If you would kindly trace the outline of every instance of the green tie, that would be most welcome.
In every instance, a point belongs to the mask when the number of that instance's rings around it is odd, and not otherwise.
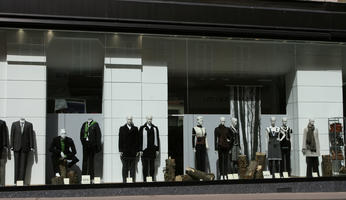
[[[63,139],[60,140],[61,147],[61,151],[64,152],[65,148],[65,144]]]
[[[90,126],[86,121],[84,133],[84,138],[87,138],[88,136],[88,131],[91,126],[97,122],[93,121],[90,123]]]

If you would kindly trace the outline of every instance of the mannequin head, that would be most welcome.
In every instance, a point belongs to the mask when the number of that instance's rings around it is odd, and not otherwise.
[[[130,125],[130,127],[133,123],[133,117],[131,116],[129,116],[125,119],[127,119],[127,125]]]
[[[236,127],[237,125],[237,119],[235,118],[231,118],[231,125],[232,127]]]
[[[225,120],[226,122],[225,117],[220,117],[220,123],[221,125],[225,125]]]
[[[21,122],[24,122],[25,120],[24,116],[23,118],[22,116],[20,119]]]
[[[309,118],[309,124],[307,125],[311,126],[314,126],[315,120],[313,118]]]
[[[66,139],[65,138],[67,134],[66,135],[66,130],[65,129],[61,129],[59,135],[62,139]]]
[[[273,126],[274,127],[276,123],[276,118],[275,117],[271,117],[271,126]]]
[[[203,123],[203,117],[202,116],[198,116],[197,119],[197,125],[202,125]]]
[[[283,118],[282,119],[282,124],[285,128],[287,125],[287,118],[285,117]]]
[[[146,117],[147,123],[148,125],[152,125],[152,123],[153,117],[150,115]]]

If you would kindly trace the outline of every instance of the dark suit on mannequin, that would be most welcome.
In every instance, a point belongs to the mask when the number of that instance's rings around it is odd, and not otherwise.
[[[158,130],[157,126],[153,125],[154,124],[149,125],[146,123],[142,126],[141,126],[139,131],[140,135],[140,150],[144,153],[142,154],[143,176],[144,182],[146,182],[146,178],[147,176],[151,176],[155,182],[155,166],[156,152],[159,152],[160,150],[159,130]],[[145,136],[146,138],[142,137]]]
[[[15,121],[17,122],[13,122],[11,129],[11,148],[14,152],[15,166],[15,183],[19,180],[23,180],[24,182],[27,163],[28,153],[32,150],[34,149],[34,142],[33,127],[32,123],[26,121],[25,120],[23,124],[21,121]]]
[[[77,157],[75,156],[77,152],[76,151],[75,145],[72,139],[68,137],[65,137],[64,139],[60,136],[54,138],[49,149],[50,152],[52,152],[52,163],[54,171],[54,173],[58,173],[59,171],[59,163],[61,159],[71,160],[70,164],[69,162],[68,164],[68,168],[72,167],[73,165],[79,161]],[[61,152],[63,152],[64,153],[66,157],[62,158],[61,156]]]
[[[8,129],[5,121],[0,120],[0,158],[1,158],[4,148],[8,148]]]
[[[97,122],[92,120],[93,121],[83,123],[80,133],[80,138],[83,148],[83,156],[82,171],[82,175],[89,175],[92,180],[94,177],[94,157],[96,153],[100,152],[102,148],[101,145],[101,131],[99,126]]]
[[[122,172],[123,182],[126,182],[126,178],[128,177],[128,173],[130,170],[130,177],[132,177],[133,181],[134,182],[135,182],[135,178],[136,160],[139,150],[140,152],[139,137],[139,132],[137,127],[132,124],[131,125],[125,124],[124,126],[120,127],[119,132],[119,152],[122,153],[121,158],[123,165]]]

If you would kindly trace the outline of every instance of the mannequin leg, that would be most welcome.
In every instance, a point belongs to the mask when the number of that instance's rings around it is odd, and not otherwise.
[[[319,166],[318,168],[319,164],[319,161],[318,157],[312,157],[312,161],[313,165],[312,163],[313,172],[315,172],[319,175],[317,176],[320,176],[319,171]]]
[[[53,168],[54,174],[59,173],[59,157],[55,156],[52,156],[51,159]]]
[[[95,152],[92,150],[89,151],[89,156],[88,161],[89,161],[88,163],[89,167],[88,167],[91,180],[92,179],[94,179],[94,160]]]
[[[123,166],[122,167],[122,171],[123,183],[126,183],[126,179],[128,175],[128,166],[127,159],[125,157],[121,157],[122,162]]]
[[[273,168],[273,160],[268,160],[268,167],[271,174],[274,175],[274,174],[273,171],[274,173]]]
[[[291,150],[289,148],[286,153],[286,169],[290,177],[291,175],[291,159],[290,155],[291,151],[290,153]]]
[[[66,158],[69,160],[71,160],[70,164],[69,162],[68,164],[68,168],[70,168],[80,160],[75,156],[71,156]]]
[[[27,159],[28,153],[24,152],[20,152],[21,156],[20,154],[20,163],[19,176],[19,180],[23,180],[24,182],[26,173]]]
[[[20,152],[16,151],[14,153],[14,159],[15,171],[14,175],[15,173],[14,180],[14,184],[16,184],[16,181],[20,179],[17,178],[19,178],[19,174],[20,160],[19,162],[20,158]]]
[[[143,181],[146,182],[146,178],[148,175],[149,162],[147,158],[143,158],[142,156],[142,167],[143,177]]]
[[[309,178],[313,177],[312,176],[312,164],[311,157],[306,157],[307,169],[306,177],[307,176]]]
[[[204,172],[206,171],[206,149],[205,145],[202,145],[200,151],[200,170]]]
[[[287,171],[286,166],[286,153],[284,149],[281,149],[281,156],[282,160],[280,162],[281,167],[280,169],[280,173],[282,176],[283,172]]]
[[[219,167],[218,171],[219,169],[220,179],[222,179],[224,171],[223,170],[223,155],[221,151],[222,150],[218,150],[218,169]]]
[[[88,155],[88,151],[87,147],[83,146],[83,154],[82,169],[82,175],[87,175],[88,173],[88,161],[89,157]]]
[[[136,160],[135,158],[131,158],[129,163],[130,165],[130,175],[133,180],[133,182],[136,182],[136,172],[135,174],[136,166]]]
[[[150,162],[149,164],[150,168],[149,173],[150,171],[150,176],[151,176],[154,182],[155,178],[154,179],[155,172],[155,159],[150,159],[149,163]]]

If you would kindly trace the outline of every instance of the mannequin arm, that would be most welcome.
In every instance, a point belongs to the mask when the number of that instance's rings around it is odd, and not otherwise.
[[[10,147],[13,151],[14,147],[14,136],[15,128],[14,124],[12,124],[11,129],[10,145]]]
[[[192,130],[192,145],[193,149],[195,149],[195,145],[196,133],[194,127]]]
[[[218,140],[217,131],[215,130],[217,130],[215,127],[214,134],[214,143],[215,151],[219,150],[218,149]]]
[[[210,149],[209,148],[207,137],[205,138],[206,148],[206,149]]]
[[[282,137],[278,139],[280,140],[278,141],[282,141],[286,136],[285,132],[281,132],[280,130]],[[280,137],[280,134],[279,135]]]

